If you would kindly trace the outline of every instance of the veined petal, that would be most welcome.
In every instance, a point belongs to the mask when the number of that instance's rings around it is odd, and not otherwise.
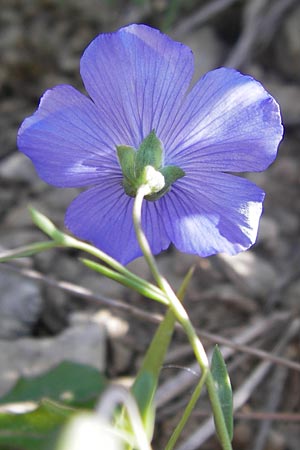
[[[224,252],[232,255],[248,248],[254,243],[256,239],[259,220],[262,210],[262,202],[264,198],[264,192],[251,182],[246,179],[227,174],[219,173],[210,174],[204,173],[202,179],[189,181],[184,178],[177,181],[169,194],[161,199],[161,206],[165,216],[165,225],[171,240],[178,249],[184,252],[197,254],[204,257],[220,252]]]
[[[106,173],[122,173],[117,162],[113,140],[109,127],[104,127],[101,119],[101,115],[92,101],[70,86],[66,85],[61,85],[47,91],[42,98],[38,110],[23,122],[18,134],[18,148],[31,159],[41,178],[48,183],[61,187],[73,187],[90,185],[94,183]]]
[[[67,227],[77,236],[91,242],[100,249],[124,264],[126,264],[142,254],[136,238],[132,217],[133,199],[125,194],[121,184],[121,180],[108,178],[102,185],[96,186],[82,193],[72,202],[67,211],[65,223]],[[154,254],[159,253],[170,245],[170,240],[167,236],[162,219],[157,213],[157,207],[156,203],[144,202],[142,213],[142,225]]]
[[[182,44],[174,41],[157,30],[143,25],[130,25],[115,33],[99,35],[86,49],[81,60],[81,74],[87,91],[118,135],[126,136],[125,140],[115,145],[128,145],[138,148],[143,139],[153,130],[162,141],[172,126],[174,118],[191,81],[193,69],[193,58],[191,50]]]
[[[177,164],[185,171],[191,168],[199,170],[244,172],[249,171],[260,171],[266,169],[276,156],[278,145],[282,137],[283,129],[281,123],[279,108],[276,102],[265,90],[259,82],[232,69],[221,68],[207,73],[196,85],[189,94],[176,119],[173,130],[168,137],[165,143],[168,164]]]

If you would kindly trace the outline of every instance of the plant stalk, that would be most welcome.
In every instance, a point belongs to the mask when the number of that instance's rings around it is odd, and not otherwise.
[[[160,273],[154,257],[147,239],[142,229],[141,220],[142,206],[144,198],[149,192],[147,185],[142,185],[138,190],[135,199],[133,209],[133,220],[138,242],[155,280],[159,287],[165,294],[169,302],[169,307],[173,312],[177,320],[182,326],[186,333],[200,367],[208,392],[213,412],[217,434],[221,443],[223,450],[232,450],[231,444],[220,403],[211,372],[210,373],[209,362],[205,350],[191,322],[185,309],[167,281]]]

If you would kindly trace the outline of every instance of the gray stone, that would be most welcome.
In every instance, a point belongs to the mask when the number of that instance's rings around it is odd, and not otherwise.
[[[225,272],[233,283],[234,282],[239,289],[247,295],[262,298],[272,289],[277,278],[277,274],[272,265],[254,253],[255,252],[247,251],[234,256],[223,254],[218,255],[218,259],[221,263]]]
[[[261,218],[260,222],[258,235],[257,242],[264,245],[267,249],[271,250],[275,250],[278,243],[280,232],[280,228],[277,222],[272,218],[264,214]]]
[[[6,157],[1,163],[0,168],[0,176],[5,180],[13,181],[18,182],[25,182],[29,184],[38,183],[40,182],[33,165],[31,161],[27,157],[21,153],[16,152]]]
[[[278,82],[270,82],[266,81],[265,86],[276,99],[280,106],[284,124],[293,126],[300,123],[300,89],[299,85],[295,84],[285,84]]]
[[[4,395],[14,384],[20,376],[34,376],[44,372],[66,360],[93,366],[103,372],[106,365],[106,330],[104,326],[91,320],[80,325],[76,325],[67,329],[61,334],[53,338],[45,338],[41,339],[25,338],[12,341],[8,341],[0,340],[0,396]]]
[[[275,55],[278,68],[289,78],[295,80],[300,81],[300,5],[296,8],[292,9],[289,15],[284,22],[280,32],[276,40],[276,50]]]
[[[39,288],[34,282],[14,274],[4,271],[0,273],[0,338],[6,338],[13,339],[17,337],[28,335],[37,321],[41,313],[43,303],[40,294]]]
[[[199,29],[191,31],[188,35],[184,37],[184,43],[191,48],[194,54],[195,61],[194,62],[195,67],[194,82],[196,82],[199,78],[201,76],[209,71],[219,67],[224,57],[226,51],[226,47],[222,41],[218,37],[213,28],[209,26],[205,26]]]
[[[300,313],[300,280],[296,280],[295,282],[291,284],[283,296],[282,300],[283,304],[293,311],[296,315]]]

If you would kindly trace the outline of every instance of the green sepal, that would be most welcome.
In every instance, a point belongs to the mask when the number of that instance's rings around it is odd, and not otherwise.
[[[178,179],[184,176],[185,172],[180,168],[172,165],[163,167],[163,150],[161,141],[157,138],[154,129],[142,142],[137,151],[133,147],[121,145],[122,146],[117,146],[117,153],[123,176],[123,180],[122,184],[126,194],[132,197],[136,196],[137,191],[142,184],[147,184],[146,170],[149,166],[160,172],[163,175],[165,184],[162,189],[145,196],[145,199],[149,201],[154,201],[160,198],[168,192],[172,184]]]
[[[160,170],[160,171],[163,175],[164,176],[166,185],[169,187],[177,180],[185,176],[185,173],[180,167],[171,165],[170,166],[166,166],[161,169]]]
[[[167,193],[170,189],[172,184],[177,180],[185,175],[185,173],[182,169],[177,166],[165,166],[159,170],[162,175],[164,176],[165,180],[165,186],[159,192],[146,196],[145,199],[149,201],[154,201],[160,198]]]
[[[216,345],[213,352],[211,367],[211,373],[213,378],[223,414],[229,438],[232,440],[233,434],[233,401],[231,385],[229,375],[227,371],[226,365],[218,346]]]
[[[124,178],[131,182],[134,182],[136,178],[135,166],[136,164],[135,159],[136,161],[136,153],[137,153],[135,149],[129,146],[117,146],[117,154]]]
[[[162,155],[163,151],[161,142],[160,141],[153,130],[142,142],[136,154],[136,175],[138,179],[143,173],[145,166],[152,166],[157,170],[161,168],[162,162]]]

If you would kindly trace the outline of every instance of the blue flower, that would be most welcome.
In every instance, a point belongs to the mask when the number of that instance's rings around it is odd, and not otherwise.
[[[161,169],[174,165],[182,174],[174,179],[164,194],[144,202],[142,214],[142,223],[154,255],[165,249],[172,243],[181,251],[206,256],[220,252],[235,254],[248,248],[255,242],[264,194],[261,189],[246,179],[230,174],[234,172],[263,171],[273,162],[283,132],[278,105],[257,81],[232,69],[222,68],[207,73],[190,89],[193,72],[193,56],[191,50],[156,30],[144,25],[130,25],[114,33],[99,35],[86,49],[81,60],[81,75],[89,98],[68,85],[59,85],[47,91],[42,98],[38,110],[23,122],[18,135],[18,148],[31,159],[42,180],[59,187],[89,187],[70,204],[66,214],[66,225],[76,236],[89,241],[124,264],[141,255],[135,235],[132,218],[133,196],[124,190],[124,177],[116,149],[126,145],[137,150],[151,133],[157,137],[162,148]]]

